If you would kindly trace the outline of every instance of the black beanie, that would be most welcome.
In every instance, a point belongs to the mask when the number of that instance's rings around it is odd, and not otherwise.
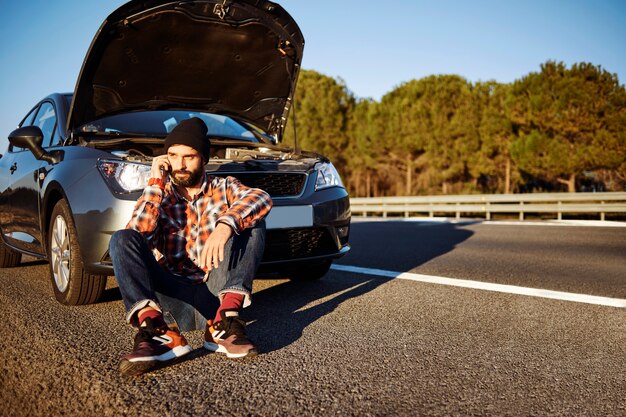
[[[194,117],[182,121],[173,129],[165,139],[165,152],[173,145],[186,145],[198,151],[204,158],[205,162],[209,160],[210,152],[210,143],[206,135],[208,129],[205,123],[198,117]]]

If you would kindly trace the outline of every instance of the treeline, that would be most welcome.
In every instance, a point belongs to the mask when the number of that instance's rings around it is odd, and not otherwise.
[[[404,83],[385,95],[380,102],[369,99],[357,99],[343,82],[310,70],[302,70],[298,83],[295,102],[298,145],[303,149],[317,151],[329,157],[337,167],[352,196],[364,196],[487,193],[514,193],[544,191],[624,191],[626,186],[626,90],[619,82],[617,76],[589,63],[580,63],[568,68],[562,63],[549,61],[542,65],[540,72],[530,74],[510,84],[504,84],[493,81],[472,83],[457,75],[435,75]],[[285,134],[284,144],[293,144],[293,110]]]

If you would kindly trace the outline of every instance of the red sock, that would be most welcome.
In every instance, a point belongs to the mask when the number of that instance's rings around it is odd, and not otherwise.
[[[222,320],[221,313],[223,311],[229,310],[230,311],[234,310],[238,313],[241,308],[242,308],[244,299],[244,295],[238,293],[228,292],[223,296],[221,304],[217,311],[215,316],[214,323],[216,323]]]
[[[140,326],[147,318],[151,319],[155,328],[165,327],[166,323],[161,312],[155,309],[149,309],[138,315],[138,322]]]

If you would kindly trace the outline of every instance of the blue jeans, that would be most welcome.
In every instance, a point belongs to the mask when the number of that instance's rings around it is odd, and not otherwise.
[[[144,307],[151,306],[165,312],[170,312],[177,322],[182,331],[195,330],[203,330],[208,319],[213,319],[220,304],[220,296],[226,292],[236,292],[245,295],[244,306],[249,305],[253,279],[263,254],[265,239],[265,222],[261,221],[257,226],[234,235],[227,243],[224,250],[224,260],[218,267],[211,270],[207,281],[198,283],[192,281],[184,276],[174,274],[159,265],[142,234],[130,229],[120,230],[114,233],[110,241],[109,248],[115,274],[127,314],[127,321],[133,325],[137,325],[136,313]]]

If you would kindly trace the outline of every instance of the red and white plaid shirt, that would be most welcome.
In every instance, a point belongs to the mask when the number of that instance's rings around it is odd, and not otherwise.
[[[236,234],[253,226],[268,214],[272,206],[271,198],[265,191],[244,186],[234,177],[221,178],[205,174],[200,192],[194,197],[193,201],[188,201],[178,193],[172,183],[168,182],[163,188],[161,180],[151,179],[135,206],[132,217],[126,228],[136,230],[145,236],[159,263],[165,268],[176,274],[185,276],[194,281],[205,281],[206,272],[196,264],[208,238],[219,222],[224,222],[233,228]]]

